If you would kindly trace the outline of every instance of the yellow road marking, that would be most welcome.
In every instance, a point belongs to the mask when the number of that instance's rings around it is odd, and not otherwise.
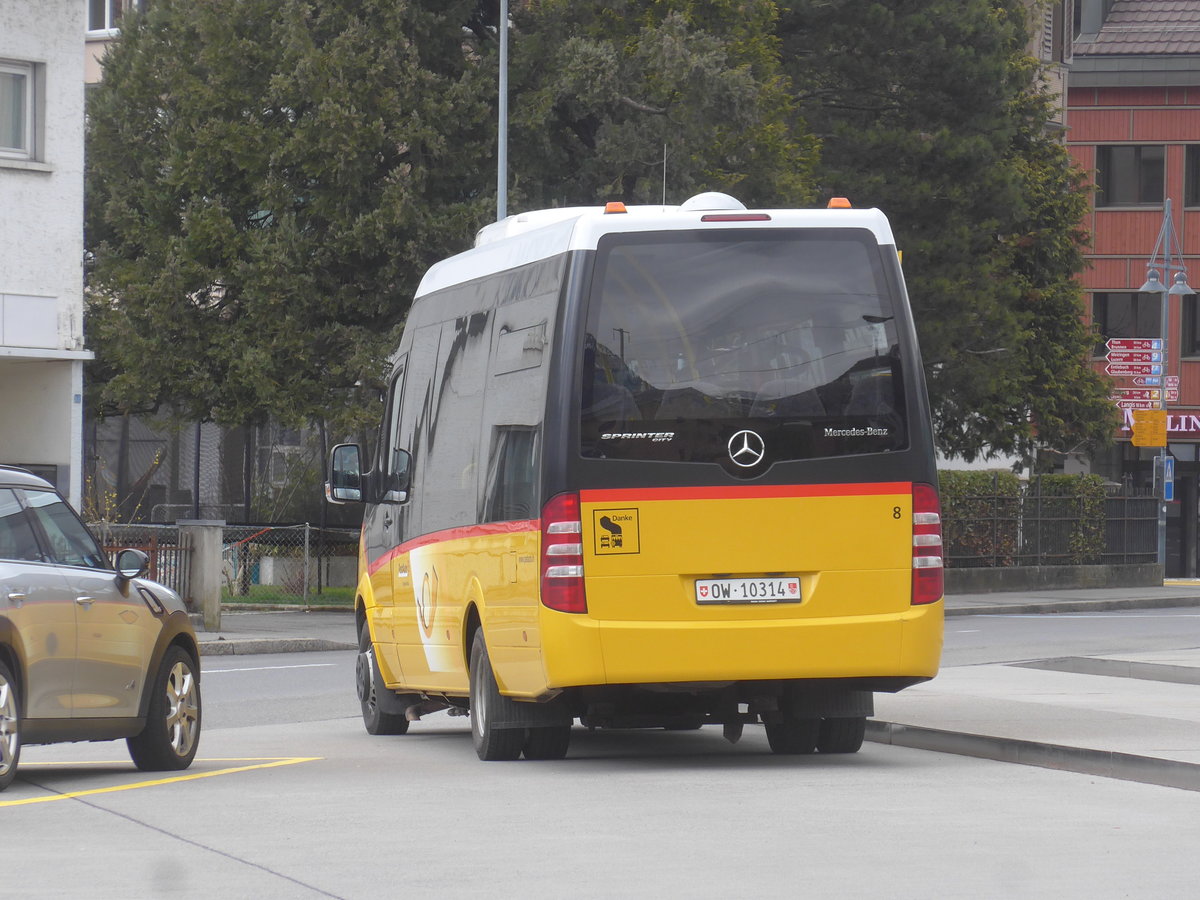
[[[320,760],[320,756],[310,758],[262,758],[201,760],[201,762],[224,762],[265,760],[252,765],[240,766],[221,769],[209,772],[201,772],[128,784],[8,801],[0,801],[0,807],[7,807],[49,802],[176,783],[260,769],[264,769]],[[40,763],[36,765],[82,766],[87,765],[108,765],[113,763],[96,762],[88,763],[71,763]]]

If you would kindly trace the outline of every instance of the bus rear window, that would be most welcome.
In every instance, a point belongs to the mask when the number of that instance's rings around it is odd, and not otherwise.
[[[880,249],[872,234],[854,229],[763,230],[614,235],[600,241],[588,309],[580,402],[581,453],[584,457],[721,463],[736,473],[754,475],[777,461],[896,451],[907,446],[903,380],[893,298],[884,277]],[[763,442],[765,456],[749,467],[732,458],[734,437],[749,430]]]

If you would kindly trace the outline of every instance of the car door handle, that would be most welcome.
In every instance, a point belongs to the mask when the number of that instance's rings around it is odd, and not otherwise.
[[[390,513],[385,513],[382,521],[385,528],[390,528],[394,521]]]
[[[7,599],[19,606],[23,604],[28,599],[28,595],[22,592],[14,591],[7,594]]]
[[[76,603],[82,606],[89,606],[96,601],[94,597],[83,595],[81,595],[76,597]]]

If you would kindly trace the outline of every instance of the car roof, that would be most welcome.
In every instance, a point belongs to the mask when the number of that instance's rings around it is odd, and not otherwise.
[[[23,487],[55,490],[54,486],[46,480],[22,468],[8,465],[0,465],[0,485],[11,487]]]

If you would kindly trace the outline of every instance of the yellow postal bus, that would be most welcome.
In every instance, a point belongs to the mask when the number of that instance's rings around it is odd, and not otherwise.
[[[675,207],[570,208],[523,213],[482,229],[473,249],[432,266],[420,285],[397,350],[375,457],[369,469],[358,445],[341,444],[331,452],[328,494],[333,501],[366,503],[356,604],[360,638],[358,691],[368,732],[405,733],[409,722],[438,709],[470,715],[475,747],[481,759],[560,758],[568,751],[572,726],[693,728],[712,723],[736,740],[745,724],[762,724],[775,753],[855,752],[861,745],[874,691],[896,691],[936,675],[943,621],[940,519],[929,413],[913,326],[890,226],[878,209],[749,210],[729,196],[709,193]]]

